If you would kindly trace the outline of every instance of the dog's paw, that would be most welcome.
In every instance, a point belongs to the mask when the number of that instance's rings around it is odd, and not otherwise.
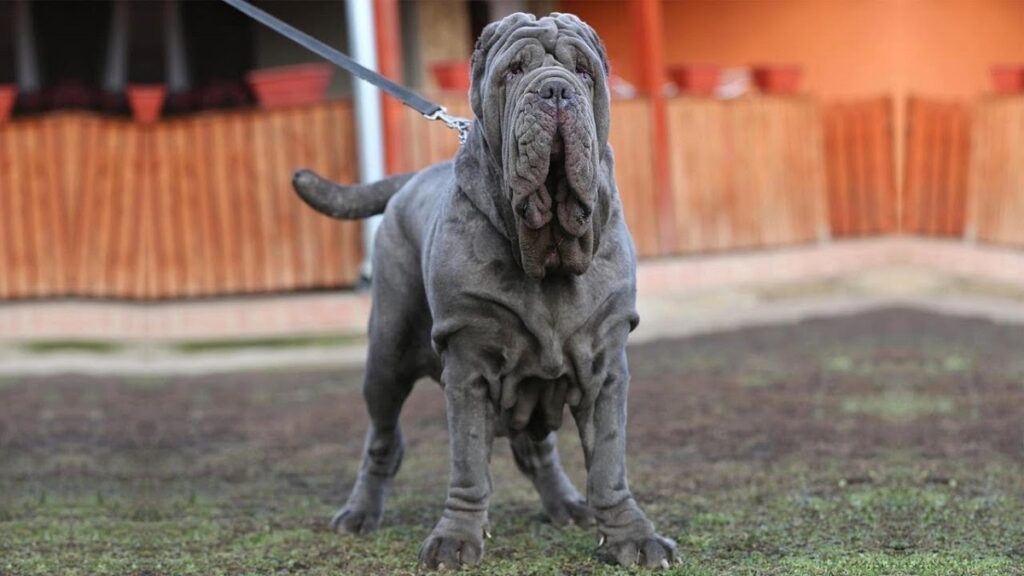
[[[579,494],[573,494],[565,497],[553,500],[545,500],[543,504],[547,515],[553,525],[562,527],[572,524],[585,527],[594,525],[595,520],[594,511]]]
[[[450,534],[440,533],[436,530],[426,540],[420,549],[419,560],[423,568],[434,570],[442,570],[449,569],[456,570],[469,566],[473,566],[479,563],[483,555],[483,539],[470,537],[464,534]]]
[[[626,567],[641,566],[648,568],[668,568],[677,561],[677,550],[676,543],[672,540],[656,534],[650,536],[633,539],[627,539],[615,542],[607,542],[607,551],[619,565]]]
[[[379,526],[382,514],[380,509],[348,503],[337,512],[330,521],[330,528],[337,532],[345,532],[359,535],[371,532]]]

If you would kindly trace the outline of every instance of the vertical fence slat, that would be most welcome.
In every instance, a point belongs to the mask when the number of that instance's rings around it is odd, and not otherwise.
[[[891,100],[886,97],[859,101],[837,102],[826,107],[824,125],[828,142],[825,161],[829,191],[829,219],[832,235],[836,237],[851,237],[895,231],[895,221],[891,215],[896,213],[898,198],[894,187],[895,177],[893,163],[894,147],[891,130]]]
[[[906,233],[950,237],[962,237],[966,231],[964,214],[967,202],[968,173],[970,160],[970,115],[966,107],[959,103],[927,100],[915,97],[908,100],[907,119],[906,156],[901,229]]]
[[[968,236],[979,241],[1024,247],[1024,176],[1024,105],[1024,97],[989,98],[978,105],[970,144],[969,207],[966,217]]]

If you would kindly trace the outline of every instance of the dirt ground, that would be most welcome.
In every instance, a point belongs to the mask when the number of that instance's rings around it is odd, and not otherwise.
[[[1024,328],[898,309],[633,346],[629,439],[630,485],[663,534],[678,540],[683,562],[672,571],[682,574],[1024,574]],[[0,381],[0,574],[416,574],[416,552],[441,511],[447,478],[447,436],[442,395],[434,383],[419,383],[402,416],[408,451],[379,532],[363,538],[332,534],[326,522],[354,482],[366,419],[359,389],[361,372],[286,371],[165,379],[79,377],[11,378]],[[494,530],[479,574],[619,574],[600,552],[594,529],[557,529],[544,521],[530,485],[515,470],[506,442],[498,441],[492,465],[496,490],[491,515]],[[559,436],[563,459],[578,486],[583,484],[582,459],[571,421]]]

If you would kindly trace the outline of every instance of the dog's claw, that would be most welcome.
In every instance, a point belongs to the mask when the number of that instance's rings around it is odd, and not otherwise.
[[[670,567],[670,565],[667,559],[662,559],[661,563],[661,567],[664,569],[669,569]]]
[[[600,547],[604,546],[606,540],[605,535],[601,534],[599,536],[598,547]]]
[[[488,530],[484,530],[484,537],[487,539],[491,539],[493,538],[492,533]]]

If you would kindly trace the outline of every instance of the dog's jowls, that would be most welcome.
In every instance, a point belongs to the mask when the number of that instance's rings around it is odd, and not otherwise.
[[[364,388],[371,424],[366,440],[363,463],[350,497],[332,521],[336,528],[359,533],[374,529],[381,519],[385,494],[401,463],[403,444],[397,418],[415,380],[429,375],[442,384],[446,398],[451,447],[451,481],[442,517],[421,548],[420,561],[429,568],[470,566],[483,558],[491,485],[488,467],[492,440],[508,435],[517,467],[534,482],[546,512],[554,523],[596,524],[601,541],[613,559],[624,565],[667,566],[675,557],[675,544],[657,533],[630,493],[625,470],[626,402],[629,378],[625,347],[628,334],[635,325],[635,257],[614,180],[612,152],[608,144],[609,108],[606,52],[592,29],[573,15],[557,14],[542,18],[518,13],[486,27],[473,53],[471,101],[475,119],[468,140],[453,161],[365,186],[340,187],[304,170],[296,175],[295,188],[312,207],[337,218],[358,217],[385,210],[374,253],[369,355]],[[587,468],[587,498],[580,496],[560,467],[554,436],[567,406],[578,426]]]

